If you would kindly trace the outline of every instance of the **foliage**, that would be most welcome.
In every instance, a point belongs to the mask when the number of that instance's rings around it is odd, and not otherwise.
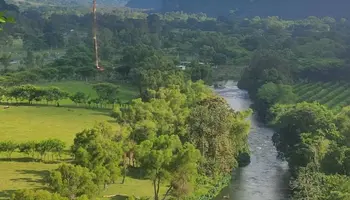
[[[293,92],[293,88],[292,87],[288,85],[276,84],[270,82],[263,85],[258,89],[255,102],[254,103],[254,107],[257,111],[260,116],[261,119],[265,121],[270,121],[271,117],[270,108],[276,104],[291,104],[296,102],[297,100],[297,95]]]
[[[68,200],[68,198],[62,197],[59,194],[55,193],[50,193],[49,191],[43,190],[34,191],[32,190],[19,190],[14,193],[11,199],[12,200]]]
[[[295,199],[299,199],[306,198],[312,200],[347,200],[350,196],[350,181],[348,176],[336,175],[332,175],[328,176],[324,174],[310,171],[306,169],[302,169],[298,176],[297,182],[296,180],[293,185],[296,191],[293,197]]]
[[[248,117],[250,113],[249,111],[245,112],[239,112],[233,111],[224,99],[220,97],[211,97],[199,102],[197,107],[193,108],[189,117],[189,124],[188,139],[195,144],[196,147],[200,150],[202,155],[205,160],[202,170],[209,176],[215,176],[219,174],[223,174],[230,173],[232,169],[238,166],[237,158],[239,154],[248,151],[247,142],[247,135],[249,128],[249,123],[244,122],[244,119]]]
[[[87,196],[91,197],[97,194],[98,188],[93,181],[96,175],[88,170],[89,169],[79,166],[75,166],[66,164],[62,164],[58,169],[51,172],[47,179],[47,181],[51,189],[56,192],[65,197],[67,197],[72,200],[84,195],[89,195]]]
[[[88,130],[84,130],[83,132],[77,134],[74,140],[74,144],[71,149],[76,164],[86,167],[95,172],[96,176],[94,180],[100,185],[104,185],[106,187],[107,184],[114,183],[119,177],[121,173],[120,163],[122,162],[123,151],[122,147],[123,143],[118,143],[118,137],[121,135],[118,135],[112,131],[112,127],[107,124],[100,123],[102,124],[97,125],[92,129]],[[121,128],[120,131],[124,131]],[[122,135],[122,132],[118,133]]]
[[[300,104],[286,106],[282,106],[275,110],[274,111],[277,117],[275,123],[276,131],[273,137],[273,141],[281,157],[287,159],[291,168],[295,170],[295,167],[305,167],[311,162],[317,166],[324,156],[331,140],[338,141],[340,137],[339,133],[334,123],[335,115],[325,107],[317,103],[298,103]]]
[[[65,143],[60,140],[56,139],[46,139],[48,140],[43,140],[39,142],[31,141],[20,143],[16,143],[12,141],[6,141],[0,142],[0,152],[6,152],[8,158],[11,158],[11,155],[17,150],[19,150],[19,152],[24,153],[34,159],[37,153],[43,161],[48,153],[51,153],[52,159],[53,160],[55,156],[61,158],[62,155],[65,148]]]
[[[160,184],[166,180],[170,180],[170,186],[166,195],[171,191],[175,197],[187,196],[191,189],[191,183],[193,183],[197,173],[197,165],[200,158],[200,153],[192,144],[186,143],[182,145],[179,137],[174,135],[170,136],[166,135],[162,135],[151,140],[144,141],[136,148],[136,157],[139,161],[142,168],[146,172],[146,176],[153,181],[155,200],[159,200],[159,192]]]
[[[16,149],[18,148],[18,144],[14,143],[16,142],[10,141],[3,141],[5,142],[1,142],[0,145],[0,152],[6,152],[8,158],[11,159],[11,156]]]
[[[101,100],[104,101],[108,102],[108,103],[112,104],[116,103],[118,91],[119,87],[113,84],[109,83],[101,83],[93,85],[93,87],[96,91],[96,92]]]

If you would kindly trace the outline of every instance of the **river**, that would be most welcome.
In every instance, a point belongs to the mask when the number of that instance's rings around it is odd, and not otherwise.
[[[231,184],[221,192],[221,194],[214,200],[221,200],[225,199],[234,200],[288,200],[288,188],[289,176],[287,163],[276,158],[277,153],[273,145],[272,140],[273,131],[261,123],[259,123],[255,115],[250,117],[251,125],[250,135],[248,140],[251,152],[251,163],[246,167],[240,168],[234,171]],[[225,89],[219,89],[215,91],[226,99],[233,109],[238,110],[244,110],[249,108],[252,102],[250,100],[247,92],[239,89],[238,88],[235,83],[227,83]]]

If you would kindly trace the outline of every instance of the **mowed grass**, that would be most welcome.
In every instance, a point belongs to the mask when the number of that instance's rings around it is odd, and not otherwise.
[[[91,110],[80,108],[70,108],[47,106],[12,106],[8,109],[0,109],[0,141],[9,140],[17,142],[23,142],[33,140],[38,141],[50,138],[57,138],[63,141],[67,144],[67,148],[71,145],[76,134],[84,129],[93,127],[95,123],[103,121],[109,121],[113,120],[106,111]],[[0,199],[6,199],[13,190],[29,188],[40,188],[44,187],[42,179],[48,171],[57,168],[58,164],[48,164],[36,162],[25,162],[25,159],[20,159],[21,154],[14,154],[14,159],[10,162],[5,159],[6,155],[0,155]]]
[[[101,121],[109,121],[114,119],[109,116],[108,111],[88,110],[89,109],[77,108],[73,109],[71,108],[48,106],[12,106],[8,109],[0,109],[0,141],[11,140],[18,142],[22,142],[32,140],[41,140],[51,138],[57,138],[65,142],[69,145],[71,145],[76,134],[84,129],[93,127],[97,123]]]
[[[75,134],[87,128],[91,128],[97,123],[103,121],[112,122],[115,120],[109,116],[109,110],[104,110],[88,109],[71,106],[72,107],[63,107],[47,106],[43,104],[35,106],[12,106],[8,109],[0,109],[0,141],[9,140],[17,142],[22,142],[34,140],[37,141],[50,138],[56,138],[64,141],[67,145],[67,149],[72,145]],[[14,153],[12,161],[8,161],[5,155],[0,154],[0,199],[8,199],[13,191],[20,189],[35,189],[39,188],[46,189],[42,179],[52,170],[57,168],[60,164],[50,164],[39,162],[27,162],[24,155],[19,153]],[[121,180],[114,184],[109,186],[107,190],[103,191],[100,196],[104,199],[108,199],[119,200],[126,196],[153,196],[153,189],[152,182],[148,180],[141,180],[127,176],[125,184],[120,184]],[[97,96],[91,85],[84,82],[76,82],[61,82],[39,85],[43,87],[50,86],[55,86],[70,93],[81,91],[94,97]],[[127,86],[121,86],[120,91],[120,99],[125,100],[129,100],[135,97],[137,93],[133,87]],[[75,104],[67,99],[63,104]],[[165,193],[166,188],[162,187],[160,192]]]
[[[49,173],[49,171],[57,168],[59,164],[48,164],[32,162],[16,162],[0,161],[0,199],[8,199],[13,191],[19,189],[31,189],[44,188],[45,186],[43,182],[43,178]]]
[[[57,169],[60,164],[49,164],[33,162],[18,162],[14,161],[10,162],[6,161],[0,161],[0,199],[8,199],[15,190],[22,189],[47,189],[43,179],[48,175],[51,170]],[[116,182],[115,184],[109,185],[107,189],[101,192],[100,197],[104,197],[103,199],[119,200],[124,199],[123,197],[133,196],[138,197],[146,196],[151,198],[153,195],[153,186],[151,180],[146,180],[136,179],[131,177],[127,177],[125,183],[121,185],[121,179]],[[161,195],[165,194],[167,187],[161,187]]]

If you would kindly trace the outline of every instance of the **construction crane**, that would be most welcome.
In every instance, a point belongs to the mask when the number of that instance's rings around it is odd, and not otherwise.
[[[99,60],[98,47],[97,30],[97,21],[96,4],[96,0],[93,0],[93,6],[92,10],[93,22],[92,28],[93,38],[93,42],[95,58],[95,65],[98,71],[104,71],[104,69],[103,67],[99,65]]]

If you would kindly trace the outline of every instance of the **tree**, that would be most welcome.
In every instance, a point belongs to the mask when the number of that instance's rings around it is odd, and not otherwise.
[[[198,103],[192,110],[188,120],[189,126],[187,140],[192,142],[200,151],[205,161],[202,167],[206,174],[212,177],[223,174],[230,173],[234,167],[238,166],[238,162],[237,159],[240,154],[249,152],[247,145],[247,138],[249,130],[249,124],[245,120],[249,115],[251,111],[241,112],[233,111],[227,103],[222,97],[217,97],[213,96],[205,99]]]
[[[193,61],[188,67],[189,70],[188,70],[191,76],[191,80],[195,82],[201,80],[210,85],[212,82],[212,70],[210,66],[205,64],[200,63],[197,61]]]
[[[350,143],[350,107],[348,106],[349,107],[344,107],[339,114],[337,114],[336,122],[335,122],[338,128],[341,135],[344,136],[344,141],[349,147]]]
[[[100,123],[93,128],[89,130],[85,130],[77,134],[74,140],[74,144],[71,149],[73,155],[75,163],[88,168],[96,173],[97,176],[95,178],[96,182],[106,187],[107,184],[115,182],[120,175],[120,167],[119,167],[122,162],[123,156],[122,144],[118,142],[116,133],[112,131],[112,127],[108,124]],[[120,130],[122,132],[124,131],[121,127]]]
[[[3,66],[5,71],[6,72],[11,64],[10,61],[11,63],[11,56],[13,55],[9,54],[3,54],[0,58],[0,62]]]
[[[296,180],[294,180],[292,185],[295,192],[293,196],[296,199],[321,200],[319,199],[326,200],[345,200],[349,199],[350,195],[350,180],[348,176],[336,175],[326,175],[322,173],[318,172],[312,171],[306,168],[302,168]]]
[[[0,152],[6,152],[8,158],[11,159],[11,157],[13,153],[14,152],[15,152],[18,147],[18,144],[14,143],[16,142],[10,141],[3,141],[5,142],[0,142]]]
[[[68,197],[71,200],[75,199],[81,196],[86,195],[90,197],[90,198],[97,194],[98,190],[97,185],[93,181],[96,176],[95,174],[91,172],[86,168],[79,166],[75,166],[66,164],[62,164],[57,170],[51,171],[49,176],[47,180],[50,187],[53,191],[58,193],[64,197]]]
[[[86,93],[80,92],[76,92],[76,93],[70,96],[70,98],[72,101],[78,105],[82,103],[87,103],[87,101],[88,97],[84,94]]]
[[[93,85],[93,87],[98,95],[100,99],[114,105],[117,99],[117,95],[119,91],[119,86],[115,85],[111,83],[101,83]]]
[[[276,131],[273,136],[273,141],[281,158],[286,159],[289,163],[291,169],[294,170],[299,167],[305,167],[310,163],[318,165],[325,154],[329,141],[336,141],[340,139],[340,136],[334,123],[335,117],[333,113],[324,106],[317,103],[307,103],[299,103],[295,105],[290,105],[282,106],[273,111],[276,117],[274,125]]]
[[[49,191],[43,190],[37,190],[37,191],[25,189],[26,190],[21,190],[15,191],[15,192],[12,196],[11,200],[68,200],[68,198],[60,196],[59,194],[55,193],[50,193]]]
[[[25,58],[24,59],[24,63],[27,68],[32,68],[36,66],[34,66],[35,64],[35,59],[34,55],[32,51],[27,51],[27,54]]]
[[[5,98],[3,97],[7,96],[7,89],[1,86],[0,87],[0,102]]]
[[[241,80],[238,83],[238,87],[248,90],[253,98],[254,98],[259,87],[269,82],[277,84],[288,84],[292,82],[293,76],[293,69],[294,64],[293,53],[286,50],[282,51],[278,51],[272,50],[266,49],[268,50],[261,50],[257,51],[253,57],[250,66],[244,70]]]
[[[163,135],[151,140],[147,140],[141,143],[137,148],[137,157],[143,170],[145,170],[147,177],[153,182],[154,196],[154,200],[159,200],[160,185],[166,181],[171,181],[171,184],[166,195],[167,196],[171,190],[181,191],[185,187],[189,185],[197,173],[197,167],[200,157],[199,151],[195,149],[193,145],[187,143],[183,146],[178,136],[172,135],[171,136]]]
[[[271,116],[270,109],[273,105],[278,104],[288,104],[295,103],[298,97],[297,96],[293,91],[292,87],[288,85],[276,84],[270,82],[263,85],[259,88],[256,96],[256,100],[254,106],[262,120],[267,121],[271,120]]]
[[[47,89],[46,89],[45,93],[45,97],[44,97],[47,102],[48,103],[54,101],[56,102],[57,106],[59,106],[59,101],[63,99],[64,99],[70,95],[68,93],[63,91],[59,88],[55,87],[51,87]]]
[[[35,157],[36,147],[36,142],[32,141],[30,141],[23,143],[19,144],[19,151],[26,154],[27,155],[32,157],[33,158]]]

